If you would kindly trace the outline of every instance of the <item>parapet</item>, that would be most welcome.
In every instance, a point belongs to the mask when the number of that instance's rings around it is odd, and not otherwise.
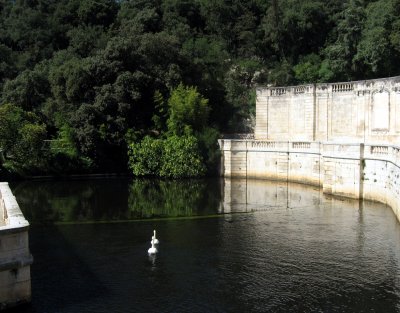
[[[28,235],[29,224],[23,215],[16,200],[7,183],[0,183],[0,310],[16,306],[20,304],[31,302],[31,287],[30,266],[33,261],[32,255],[30,253]]]

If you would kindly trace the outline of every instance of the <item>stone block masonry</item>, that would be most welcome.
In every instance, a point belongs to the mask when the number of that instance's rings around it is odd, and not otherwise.
[[[29,250],[28,232],[29,224],[23,215],[7,183],[0,183],[0,311],[24,303],[30,302],[31,298],[31,289],[30,266],[34,260]]]
[[[400,147],[380,144],[346,143],[293,142],[248,140],[220,140],[219,144],[221,148],[223,161],[220,174],[225,177],[257,178],[270,180],[295,182],[322,187],[324,193],[348,198],[363,199],[381,202],[390,206],[400,222]]]
[[[382,79],[328,84],[318,84],[290,87],[265,88],[261,87],[257,88],[256,122],[255,139],[266,140],[342,141],[365,142],[375,142],[398,143],[400,138],[400,76]]]
[[[229,140],[225,139],[218,141],[222,152],[221,173],[225,177],[262,178],[283,181],[293,181],[322,187],[324,193],[345,197],[365,199],[387,203],[392,209],[400,222],[400,76],[389,78],[350,82],[283,87],[257,87],[255,140]]]

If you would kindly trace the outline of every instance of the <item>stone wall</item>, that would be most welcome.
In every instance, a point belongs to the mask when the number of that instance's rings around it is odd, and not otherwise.
[[[355,143],[327,143],[298,141],[294,142],[247,140],[220,140],[219,142],[222,153],[221,175],[225,177],[260,178],[272,180],[298,182],[322,187],[324,193],[351,198],[363,198],[388,204],[393,210],[400,222],[400,148],[392,145]]]
[[[400,149],[397,145],[400,139],[400,76],[382,79],[328,84],[315,84],[287,87],[257,87],[256,124],[254,136],[255,140],[219,140],[222,153],[221,174],[227,177],[258,178],[305,183],[322,187],[325,194],[354,198],[363,198],[389,204],[400,221]]]
[[[384,79],[328,84],[318,84],[290,87],[263,87],[257,88],[256,122],[255,139],[264,140],[277,140],[332,141],[396,143],[400,138],[400,77],[393,77]]]
[[[276,180],[289,180],[295,182],[307,183],[313,185],[321,185],[321,144],[314,142],[295,142],[273,141],[245,140],[220,140],[219,143],[223,154],[222,163],[222,176],[233,177],[266,178]]]
[[[24,217],[7,183],[0,183],[0,242],[0,310],[31,301],[31,289],[30,266],[33,260],[29,251],[28,232],[29,224]]]

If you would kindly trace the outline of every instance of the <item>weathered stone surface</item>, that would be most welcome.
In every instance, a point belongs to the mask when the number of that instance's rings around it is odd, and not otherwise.
[[[377,142],[396,143],[400,138],[400,76],[383,79],[349,82],[345,83],[317,84],[289,87],[266,88],[260,86],[257,90],[257,98],[255,139],[264,140],[279,140],[330,141]]]
[[[383,79],[329,84],[315,84],[291,87],[257,88],[255,140],[219,140],[222,153],[221,174],[226,177],[242,177],[263,178],[281,181],[290,181],[321,186],[324,193],[351,198],[363,198],[389,204],[400,221],[400,147],[396,145],[400,139],[400,76]]]
[[[0,310],[31,301],[31,289],[30,266],[33,261],[32,256],[29,251],[29,245],[28,234],[29,224],[24,217],[7,183],[0,183],[0,219],[2,222],[0,225]]]
[[[391,206],[400,222],[400,147],[385,145],[338,143],[256,141],[258,140],[230,141],[227,145],[225,140],[220,140],[222,155],[221,175],[225,177],[237,177],[260,178],[281,181],[288,181],[321,186],[324,193],[351,198],[362,198],[385,203]]]

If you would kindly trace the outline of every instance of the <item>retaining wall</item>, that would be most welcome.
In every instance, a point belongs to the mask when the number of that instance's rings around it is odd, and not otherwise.
[[[15,306],[24,303],[30,302],[31,298],[31,289],[30,266],[34,260],[29,250],[28,232],[29,224],[23,215],[7,183],[0,183],[0,310]]]
[[[299,141],[293,142],[249,140],[219,140],[220,147],[222,152],[221,175],[226,177],[259,178],[281,181],[289,181],[303,183],[322,187],[324,193],[338,196],[382,202],[390,206],[400,222],[400,148],[392,145],[353,143],[326,143]]]

